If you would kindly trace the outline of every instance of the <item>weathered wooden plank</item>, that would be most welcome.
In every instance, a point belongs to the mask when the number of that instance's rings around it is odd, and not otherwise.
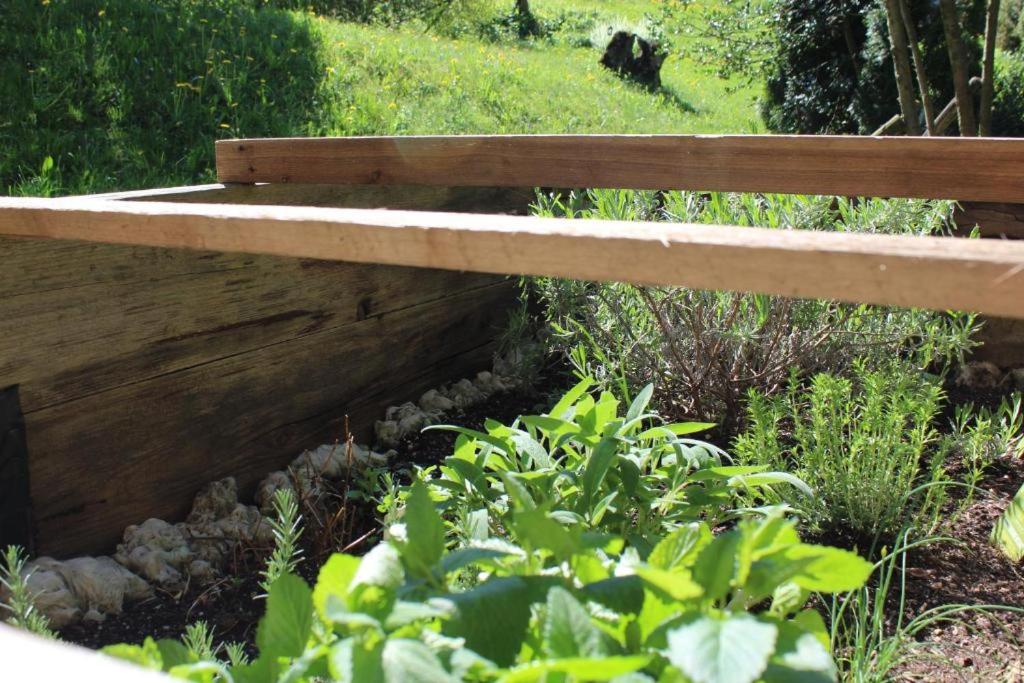
[[[34,199],[0,199],[0,234],[237,251],[482,272],[538,275],[757,292],[795,297],[819,297],[845,301],[974,311],[1009,317],[1024,317],[1024,243],[947,238],[780,230],[726,226],[550,219],[527,217],[373,210],[109,202],[92,200],[58,203]]]
[[[493,347],[488,343],[514,297],[515,282],[509,281],[369,318],[352,325],[329,327],[287,341],[171,373],[27,414],[33,503],[39,535],[39,552],[63,555],[109,548],[117,541],[124,527],[152,516],[181,519],[196,491],[211,480],[232,474],[245,492],[269,471],[278,468],[321,439],[342,437],[323,431],[347,413],[363,438],[386,405],[414,398],[424,389],[486,368]]]
[[[328,327],[337,327],[500,281],[495,276],[436,271],[427,276],[419,269],[298,259],[110,245],[0,238],[0,293],[0,385],[22,384],[22,403],[27,413],[58,403],[285,341]]]
[[[0,622],[0,659],[4,667],[4,681],[101,681],[105,683],[170,683],[173,679],[159,672],[147,669],[82,647],[59,641],[42,638]]]
[[[451,136],[219,140],[216,146],[219,181],[237,182],[449,185],[531,187],[601,187],[647,189],[677,189],[934,198],[999,202],[1024,202],[1023,139],[841,136],[517,135],[509,136]]]
[[[1024,204],[973,202],[961,202],[954,214],[954,221],[962,231],[968,232],[977,226],[982,237],[988,237],[1018,239],[1024,239]]]

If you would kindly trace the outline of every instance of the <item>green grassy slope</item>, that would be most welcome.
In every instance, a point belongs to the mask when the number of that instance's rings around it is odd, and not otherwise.
[[[343,23],[311,15],[264,8],[239,0],[65,0],[12,0],[15,12],[0,13],[0,137],[0,193],[31,194],[81,193],[198,182],[212,179],[212,141],[219,137],[306,135],[370,135],[448,133],[669,132],[745,132],[760,129],[751,89],[735,91],[678,55],[664,66],[664,91],[653,94],[623,82],[598,65],[599,51],[563,40],[493,43],[440,37],[411,27],[398,29]],[[602,20],[619,16],[629,3],[596,3]],[[557,11],[560,0],[537,0],[541,11]]]

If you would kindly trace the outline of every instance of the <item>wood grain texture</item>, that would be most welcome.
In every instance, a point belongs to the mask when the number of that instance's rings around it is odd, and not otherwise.
[[[216,142],[218,177],[221,182],[332,183],[363,185],[442,185],[512,187],[600,187],[646,189],[676,189],[952,199],[1000,202],[1024,202],[1024,139],[905,138],[848,136],[692,136],[540,135],[536,136],[449,136],[225,140]]]
[[[419,269],[238,254],[0,238],[0,293],[0,385],[20,384],[24,409],[28,412],[236,354],[241,354],[324,329],[342,326],[494,283],[495,276],[436,271],[427,276]]]
[[[256,481],[318,443],[343,438],[340,421],[348,414],[355,434],[364,440],[387,405],[415,398],[426,389],[487,367],[495,330],[515,296],[515,282],[505,281],[370,317],[352,324],[329,324],[276,343],[122,385],[26,413],[33,503],[41,553],[64,555],[109,549],[118,541],[123,528],[152,516],[173,520],[183,518],[196,491],[211,480],[235,475],[243,492],[250,493]],[[422,272],[419,281],[427,282],[434,273]]]
[[[954,214],[954,220],[963,233],[969,233],[976,225],[982,237],[1006,238],[1019,240],[1024,239],[1024,204],[971,202],[962,202]]]
[[[400,211],[150,203],[125,204],[94,200],[54,201],[33,199],[0,199],[0,234],[248,252],[479,272],[558,276],[579,279],[732,290],[924,308],[966,310],[1024,319],[1024,243],[948,238],[776,230],[727,226],[573,220]]]

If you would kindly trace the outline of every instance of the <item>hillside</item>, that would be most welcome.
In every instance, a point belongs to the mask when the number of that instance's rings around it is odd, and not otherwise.
[[[536,1],[537,13],[560,21],[560,32],[548,39],[483,41],[467,30],[460,35],[409,26],[399,28],[340,22],[311,14],[253,7],[238,0],[66,1],[13,0],[21,9],[0,17],[0,43],[10,47],[0,59],[0,99],[8,103],[0,114],[0,191],[16,194],[81,193],[208,181],[212,176],[212,141],[218,137],[305,135],[388,135],[446,133],[561,133],[745,132],[760,129],[752,89],[733,87],[705,72],[681,55],[673,54],[663,68],[663,91],[652,93],[624,82],[597,64],[600,52],[588,44],[588,36],[607,22],[642,22],[645,3]]]

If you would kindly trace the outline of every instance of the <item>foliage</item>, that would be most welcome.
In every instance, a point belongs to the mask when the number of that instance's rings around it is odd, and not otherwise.
[[[527,549],[506,542],[499,547],[468,547],[445,553],[441,521],[423,484],[414,484],[405,511],[409,540],[380,544],[362,558],[337,554],[325,564],[313,589],[293,575],[283,575],[273,584],[257,634],[260,656],[248,665],[206,660],[176,641],[147,639],[143,644],[108,647],[106,653],[192,680],[295,681],[328,678],[345,681],[543,680],[551,673],[563,680],[608,680],[634,672],[646,674],[641,680],[661,679],[736,682],[789,680],[799,675],[830,681],[837,673],[827,647],[829,635],[820,616],[803,606],[809,592],[834,593],[859,588],[872,567],[851,552],[801,543],[791,522],[778,509],[759,519],[749,519],[715,538],[705,523],[685,524],[664,538],[643,558],[616,542],[580,544],[566,552],[553,535],[534,549],[563,560],[538,573]],[[560,525],[551,518],[517,506],[516,513]],[[473,585],[464,584],[462,568],[477,569]]]
[[[565,550],[572,549],[586,533],[599,532],[627,538],[638,549],[650,548],[664,534],[682,525],[702,520],[712,528],[734,520],[738,512],[731,507],[737,494],[773,484],[789,484],[810,493],[802,483],[784,472],[767,472],[765,467],[730,467],[727,455],[712,445],[693,440],[689,435],[714,426],[703,423],[664,424],[647,409],[654,387],[643,387],[623,413],[619,400],[609,392],[588,393],[593,380],[585,379],[568,392],[546,415],[524,416],[508,426],[488,421],[485,433],[452,426],[431,427],[459,432],[454,454],[446,459],[435,479],[432,467],[419,472],[443,510],[454,535],[463,542],[483,541],[502,533],[529,549],[557,536]],[[516,512],[517,506],[531,511],[527,514]],[[533,557],[542,562],[542,551]]]
[[[301,517],[294,492],[287,488],[275,490],[273,500],[274,516],[270,524],[274,540],[274,548],[261,575],[260,587],[268,593],[271,586],[281,575],[294,572],[300,560],[302,553],[299,543],[302,535]]]
[[[927,527],[944,502],[940,487],[921,485],[941,481],[948,448],[933,426],[943,404],[942,390],[935,382],[897,366],[871,371],[856,363],[852,379],[823,373],[813,377],[806,389],[795,375],[786,394],[769,399],[753,392],[749,400],[750,428],[735,441],[736,456],[742,463],[789,468],[812,487],[816,495],[805,504],[804,511],[812,528],[874,545],[877,539],[889,540],[915,516]]]
[[[256,0],[158,0],[142,3],[126,0],[11,0],[0,19],[0,193],[52,195],[95,192],[207,182],[214,178],[214,139],[239,136],[604,132],[643,133],[685,129],[693,132],[756,131],[759,127],[752,88],[730,93],[727,84],[703,77],[686,59],[670,60],[662,71],[665,91],[652,95],[622,82],[599,65],[592,49],[575,49],[564,43],[495,44],[475,39],[473,14],[452,12],[428,34],[420,21],[398,25],[346,23]],[[589,39],[590,25],[579,28],[581,45]]]
[[[1010,401],[1004,398],[995,411],[985,407],[977,408],[971,404],[962,404],[955,406],[950,432],[946,438],[959,455],[966,473],[964,478],[969,491],[962,504],[967,506],[973,499],[975,488],[986,472],[997,459],[1004,456],[1019,457],[1024,454],[1024,416],[1021,394],[1017,394]]]
[[[862,587],[847,594],[834,596],[829,602],[828,609],[833,651],[844,673],[844,680],[861,683],[889,680],[897,668],[917,655],[927,641],[921,636],[940,624],[961,621],[964,615],[971,612],[993,613],[1001,610],[1022,611],[1018,608],[996,605],[943,604],[926,609],[910,618],[905,607],[908,554],[914,550],[922,550],[933,544],[950,542],[954,539],[933,536],[915,539],[911,529],[905,529],[898,535],[891,549],[883,549],[881,558],[875,563],[871,579]]]
[[[974,316],[951,316],[924,311],[844,305],[829,301],[792,300],[762,295],[699,291],[676,288],[645,288],[621,283],[601,284],[545,278],[533,281],[557,341],[583,374],[592,374],[604,383],[617,383],[633,389],[654,381],[659,407],[667,414],[720,423],[724,435],[735,433],[743,423],[745,394],[751,389],[770,394],[786,386],[791,366],[809,372],[827,370],[844,373],[859,356],[875,367],[899,356],[921,368],[957,360],[969,346]],[[589,218],[755,225],[780,229],[822,229],[835,231],[910,234],[940,234],[952,208],[945,202],[858,200],[778,195],[745,195],[720,193],[595,191],[586,193],[540,197],[537,214]]]
[[[231,0],[158,0],[142,3],[131,0],[11,0],[0,15],[0,99],[4,104],[0,120],[0,189],[27,180],[18,192],[59,191],[182,183],[210,177],[214,139],[225,136],[267,136],[324,132],[317,122],[330,95],[320,87],[327,66],[318,22],[312,17],[270,9],[255,10],[250,3]],[[31,180],[40,167],[56,186],[40,187]]]
[[[0,617],[12,625],[42,636],[53,638],[55,634],[51,631],[46,617],[33,606],[34,597],[28,585],[28,575],[25,568],[26,562],[25,556],[19,547],[11,545],[4,550],[0,567]]]
[[[1008,507],[998,519],[992,531],[992,539],[996,546],[1014,562],[1020,562],[1024,557],[1024,486],[1022,486],[1011,501]]]
[[[899,111],[884,8],[873,0],[775,0],[775,11],[779,18],[773,38],[774,53],[769,70],[763,112],[766,124],[773,131],[789,133],[870,133]],[[938,5],[928,0],[910,0],[909,5],[914,19],[934,103],[941,108],[953,97],[951,72]],[[972,75],[980,73],[981,51],[979,37],[984,19],[984,0],[958,0],[969,64],[974,66]]]
[[[1008,137],[1024,137],[1024,53],[1006,54],[997,53],[995,77],[996,81],[992,125],[993,135]]]

